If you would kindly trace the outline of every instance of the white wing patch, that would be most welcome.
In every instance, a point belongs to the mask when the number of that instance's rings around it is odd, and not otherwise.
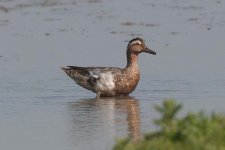
[[[99,78],[99,76],[100,70],[96,69],[93,71],[95,72],[89,71],[90,75],[91,76],[97,79]]]
[[[96,87],[96,91],[112,91],[114,89],[115,85],[115,83],[113,81],[113,76],[112,72],[107,72],[101,73],[100,70],[95,70],[94,74],[93,72],[90,72],[91,76],[93,76],[93,77],[98,79],[97,82]]]

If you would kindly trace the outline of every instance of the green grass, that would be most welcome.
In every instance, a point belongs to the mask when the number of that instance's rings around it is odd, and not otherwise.
[[[125,138],[120,140],[114,145],[113,150],[225,150],[225,115],[215,114],[207,115],[201,112],[197,113],[189,113],[180,119],[176,117],[177,113],[181,110],[182,106],[180,104],[176,104],[174,100],[167,100],[163,102],[162,106],[155,106],[156,112],[160,113],[161,117],[155,120],[155,124],[161,129],[150,133],[145,134],[141,140],[136,142],[129,138]]]

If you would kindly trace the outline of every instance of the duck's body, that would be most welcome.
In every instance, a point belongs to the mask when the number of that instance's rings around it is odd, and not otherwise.
[[[83,67],[69,66],[66,68],[62,68],[76,83],[85,88],[92,91],[98,95],[103,96],[112,96],[123,95],[127,95],[133,91],[136,87],[140,78],[139,68],[131,68],[133,67],[123,69],[111,67]]]
[[[142,52],[145,52],[150,53],[155,55],[156,53],[146,47],[143,40],[139,38],[135,38],[128,43],[127,54],[127,65],[126,67],[122,69],[113,67],[85,67],[69,66],[66,68],[62,67],[62,68],[66,73],[69,77],[70,77],[79,85],[87,89],[92,91],[98,95],[99,96],[111,96],[128,95],[133,91],[134,91],[139,81],[140,77],[140,73],[138,63],[138,54]]]

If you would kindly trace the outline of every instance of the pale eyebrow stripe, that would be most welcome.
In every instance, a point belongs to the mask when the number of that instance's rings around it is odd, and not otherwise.
[[[140,44],[141,45],[142,44],[141,41],[137,40],[134,41],[129,44],[129,46],[136,44]]]

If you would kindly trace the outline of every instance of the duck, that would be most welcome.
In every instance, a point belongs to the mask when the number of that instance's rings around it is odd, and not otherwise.
[[[140,71],[138,63],[138,55],[141,53],[148,53],[154,55],[157,53],[148,47],[147,47],[143,39],[138,37],[129,41],[127,47],[126,53],[127,59],[127,63],[125,68],[109,67],[85,67],[73,66],[61,67],[62,70],[71,78],[75,81],[75,83],[86,89],[91,91],[97,94],[96,96],[99,97],[104,97],[123,96],[127,96],[132,92],[134,91],[137,86],[140,79]]]

